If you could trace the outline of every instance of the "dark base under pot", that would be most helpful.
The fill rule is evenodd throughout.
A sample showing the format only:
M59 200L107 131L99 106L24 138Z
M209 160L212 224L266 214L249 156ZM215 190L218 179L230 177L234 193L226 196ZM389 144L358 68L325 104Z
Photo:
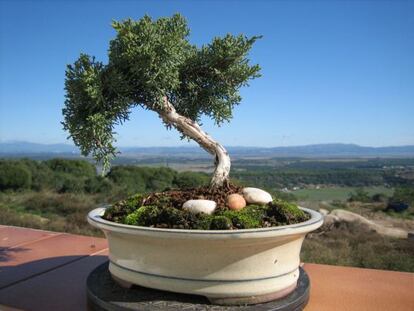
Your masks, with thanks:
M138 310L142 311L159 310L188 310L245 311L250 310L265 311L298 311L303 309L307 304L309 297L310 283L309 278L305 271L301 268L299 277L296 289L288 295L280 299L261 304L237 306L220 306L211 304L207 298L201 296L181 294L135 286L129 289L126 289L117 284L112 278L108 268L108 263L104 263L92 271L88 277L87 282L87 290L88 306L90 310L108 310L112 311L123 310Z

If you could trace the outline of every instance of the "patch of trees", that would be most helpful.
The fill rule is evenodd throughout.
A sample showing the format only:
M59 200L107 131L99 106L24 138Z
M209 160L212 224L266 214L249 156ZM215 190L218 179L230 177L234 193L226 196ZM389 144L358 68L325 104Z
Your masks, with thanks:
M414 207L414 187L404 186L399 187L395 188L394 195L390 198L390 202L395 203L405 203L411 206L412 207Z
M0 162L0 189L2 190L9 189L13 190L24 189L30 189L32 185L32 175L30 171L26 166L21 163L15 162L10 163Z
M17 160L0 160L0 191L10 190L14 191L25 190L39 191L44 190L52 190L59 193L109 193L113 191L124 194L132 194L138 192L162 191L168 188L181 188L194 187L207 184L209 179L207 174L196 172L178 172L166 167L148 167L129 165L122 165L114 166L104 178L97 173L95 166L86 160L60 159L52 159L41 161L25 159ZM313 184L358 187L362 187L386 184L406 189L414 189L414 180L404 178L389 170L383 171L376 169L306 169L283 167L263 167L238 166L232 173L232 181L244 185L248 185L267 189L274 192L285 187L304 186ZM382 200L383 198L371 198L370 201ZM407 190L402 190L402 193L407 193Z
M359 187L384 184L384 179L381 172L368 170L340 169L333 169L329 170L323 169L295 169L285 168L269 169L259 169L233 172L232 177L246 184L253 184L257 187L264 187L281 188L313 184L330 185Z
M177 172L169 168L163 167L151 167L129 166L114 166L110 171L107 176L113 182L120 187L127 193L131 194L139 192L146 192L161 191L169 188L188 187L195 187L208 184L209 182L209 177L207 174L194 172Z
M384 203L388 201L388 197L383 194L379 193L371 195L366 191L362 188L359 188L355 190L355 192L350 193L348 200L348 202L353 202L372 203Z
M168 188L185 187L193 187L208 184L209 180L208 174L192 172L177 172L169 168L162 167L114 166L105 178L97 174L95 166L84 160L53 159L44 161L38 161L27 159L21 159L19 160L0 160L0 191L4 191L8 190L15 191L34 190L32 191L51 190L60 193L109 193L113 191L131 194L138 192L144 192L161 191Z

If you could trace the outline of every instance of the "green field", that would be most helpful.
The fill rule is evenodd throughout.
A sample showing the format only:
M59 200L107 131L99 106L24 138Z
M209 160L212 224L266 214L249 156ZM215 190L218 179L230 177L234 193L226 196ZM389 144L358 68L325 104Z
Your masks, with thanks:
M312 189L304 189L296 190L292 192L299 200L314 201L331 201L335 200L346 201L349 197L350 193L355 191L358 188L352 187L326 187L328 188ZM387 188L383 186L372 186L370 187L364 187L364 190L368 192L371 196L372 195L379 193L385 194L387 196L392 196L393 192L394 192L393 188Z

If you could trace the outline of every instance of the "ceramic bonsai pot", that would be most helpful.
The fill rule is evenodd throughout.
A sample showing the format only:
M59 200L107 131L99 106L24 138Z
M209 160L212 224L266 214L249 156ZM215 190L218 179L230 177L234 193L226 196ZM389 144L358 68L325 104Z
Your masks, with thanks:
M306 234L320 227L324 221L322 215L310 209L300 208L312 216L308 221L296 224L276 227L235 230L192 230L164 229L126 225L108 221L101 218L106 208L97 208L88 213L88 221L92 225L103 230L109 242L109 270L114 279L127 286L134 284L150 288L182 293L206 296L214 304L245 304L260 303L283 297L294 290L299 276L300 252L301 246Z

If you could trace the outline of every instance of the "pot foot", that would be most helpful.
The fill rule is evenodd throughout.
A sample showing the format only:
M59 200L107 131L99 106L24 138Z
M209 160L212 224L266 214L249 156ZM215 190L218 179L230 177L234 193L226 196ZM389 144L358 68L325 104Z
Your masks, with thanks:
M211 304L218 305L247 305L264 303L282 298L288 295L294 291L297 286L297 282L288 287L282 290L267 294L263 295L243 297L228 297L224 298L216 297L207 297Z
M111 277L113 280L115 282L120 286L125 289L130 289L134 284L127 281L121 279L111 274Z

